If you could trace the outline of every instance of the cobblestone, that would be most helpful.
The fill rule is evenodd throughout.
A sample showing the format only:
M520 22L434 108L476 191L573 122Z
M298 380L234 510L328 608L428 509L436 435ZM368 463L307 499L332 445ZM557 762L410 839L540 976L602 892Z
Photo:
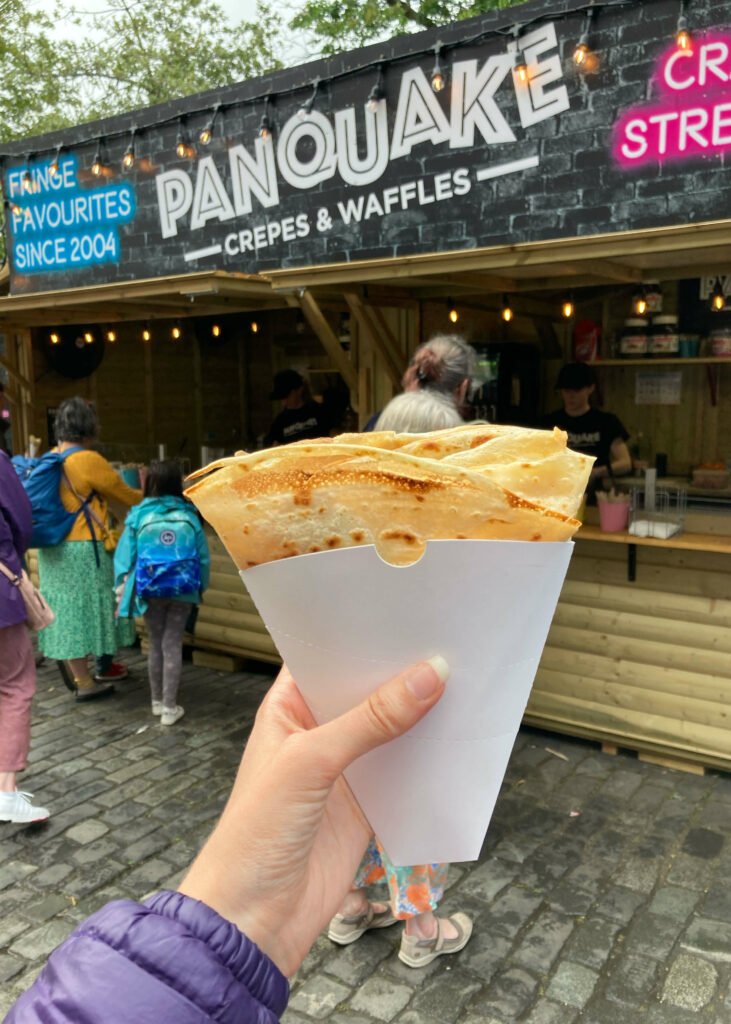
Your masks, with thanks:
M637 762L631 754L602 755L594 744L524 729L519 733L480 862L451 866L442 913L463 910L474 917L474 936L463 951L415 971L397 960L402 925L367 934L350 947L339 947L320 935L293 981L292 999L282 1024L615 1024L731 1024L731 812L731 777L711 773L700 778ZM51 949L82 919L111 899L139 899L157 888L176 884L204 840L224 802L259 703L272 678L271 671L225 674L184 666L182 697L187 716L166 732L151 719L143 658L136 651L125 652L132 673L110 700L78 708L61 687L56 668L49 662L40 669L27 785L53 814L41 827L0 827L0 1018L37 974Z

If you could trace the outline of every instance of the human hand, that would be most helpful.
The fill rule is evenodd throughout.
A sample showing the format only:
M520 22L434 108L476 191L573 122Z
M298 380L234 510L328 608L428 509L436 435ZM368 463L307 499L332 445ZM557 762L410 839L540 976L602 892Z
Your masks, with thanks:
M260 707L228 803L217 825L180 886L180 892L204 902L243 931L288 977L298 968L311 945L338 908L353 879L372 830L341 773L353 760L410 729L435 705L443 693L448 667L442 658L420 663L381 686L359 705L325 725L318 726L285 666Z

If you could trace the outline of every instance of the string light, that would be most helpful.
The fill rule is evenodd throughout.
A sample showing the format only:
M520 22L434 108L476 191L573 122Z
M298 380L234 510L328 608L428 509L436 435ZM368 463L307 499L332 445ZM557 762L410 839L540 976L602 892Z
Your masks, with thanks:
M176 154L181 158L189 157L193 155L193 149L188 143L186 137L182 117L178 123L178 130L176 140Z
M509 303L508 296L507 294L503 294L502 303L502 307L501 316L505 322L510 322L513 317L513 311Z
M60 343L61 339L58 334L54 332L49 335L51 344L56 345Z
M107 333L106 338L108 342L112 343L116 342L117 338L116 332L112 330L108 330Z
M257 321L252 321L250 326L251 332L255 334L259 332L259 325Z
M449 312L448 313L449 318L452 323L456 323L459 318L458 312L454 306L452 299L450 298L448 301Z
M23 211L22 207L14 201L9 201L5 200L6 204L14 215L18 216L22 215Z
M217 324L212 324L211 330L212 336L218 338L221 334L221 327Z
M713 310L717 312L724 310L726 302L724 292L719 278L717 278L711 297L711 305Z
M215 121L221 105L219 101L213 107L211 116L207 124L201 131L199 135L199 140L201 144L206 145L210 143L213 133Z
M258 132L259 137L263 139L269 138L272 134L272 124L269 115L269 105L270 101L268 95L265 100L265 107L260 122Z
M92 344L94 341L94 337L92 333L88 331L84 333L83 337L86 344Z
M519 41L520 31L520 26L516 24L513 30L515 41L515 49L513 63L513 68L514 74L522 83L527 83L529 76L527 63Z
M633 309L636 314L642 316L647 312L646 292L644 286L641 286L635 294L633 298Z
M367 102L368 109L373 113L377 109L379 102L385 99L385 93L383 71L382 64L379 68L377 79L370 91Z
M434 46L435 60L431 75L431 83L432 89L436 92L441 92L445 86L445 76L441 67L440 60L440 55L443 45L439 42Z
M690 51L692 48L691 37L688 28L688 23L685 14L685 0L681 0L680 9L676 30L676 41L679 49L683 51Z
M63 146L59 143L56 148L55 154L49 166L49 171L52 177L55 177L60 171L60 156Z
M33 192L33 182L31 173L30 169L26 169L22 176L22 187L23 191L29 193Z
M297 117L303 120L308 117L312 110L317 94L319 86L319 79L315 79L313 82L313 90L311 95L300 107L297 112Z
M575 308L572 296L568 296L564 301L562 305L562 314L566 319L570 319L573 317Z
M103 161L101 145L101 139L97 139L97 146L91 168L91 173L96 176L101 176L103 169Z
M142 340L145 342L149 342L151 339L151 333L148 327L145 327L142 332Z
M586 18L583 31L576 47L573 55L575 63L580 66L585 63L590 50L589 45L589 38L591 23L594 13L594 9L590 6L586 12Z
M136 127L132 127L131 133L129 142L122 159L122 164L123 168L129 170L135 164L135 143Z
M171 331L171 336L174 341L180 339L182 332L180 326L176 324L173 327Z

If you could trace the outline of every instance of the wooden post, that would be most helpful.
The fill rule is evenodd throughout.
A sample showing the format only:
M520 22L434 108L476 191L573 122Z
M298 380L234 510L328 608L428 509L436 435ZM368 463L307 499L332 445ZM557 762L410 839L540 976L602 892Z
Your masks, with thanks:
M406 367L405 361L391 332L380 310L375 307L365 305L358 294L354 292L346 292L345 297L352 315L358 323L363 333L369 337L383 363L389 378L396 387L400 387L401 379Z
M294 296L288 297L287 301L290 305L301 308L304 315L325 349L337 370L343 378L351 393L351 405L356 409L358 402L358 380L356 368L348 357L314 297L308 289L302 289Z

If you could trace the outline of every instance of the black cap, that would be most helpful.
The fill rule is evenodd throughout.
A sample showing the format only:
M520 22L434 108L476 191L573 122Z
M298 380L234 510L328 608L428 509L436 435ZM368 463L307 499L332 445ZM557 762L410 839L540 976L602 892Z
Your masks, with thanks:
M291 392L299 388L304 384L304 380L298 372L292 369L286 369L277 373L274 378L273 390L270 395L270 400L278 400L286 398Z
M556 386L558 390L579 390L594 385L596 382L595 374L593 368L584 362L575 362L564 365L561 369L558 375Z

